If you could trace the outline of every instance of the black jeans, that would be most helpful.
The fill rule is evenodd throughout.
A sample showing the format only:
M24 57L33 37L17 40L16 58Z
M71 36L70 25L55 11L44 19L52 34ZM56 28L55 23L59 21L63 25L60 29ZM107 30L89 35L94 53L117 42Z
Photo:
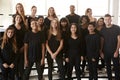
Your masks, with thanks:
M44 65L41 65L40 61L38 62L34 62L36 63L36 67L38 75L38 80L42 80L43 77ZM29 80L29 76L33 65L35 63L33 62L29 62L28 67L27 66L24 72L23 79L24 80Z
M8 68L4 68L2 65L1 67L3 78L2 80L15 80L15 69L13 68L14 69Z
M112 76L111 63L111 59L113 61L113 65L115 72L115 80L119 80L120 78L120 67L119 69L120 65L119 60L119 56L116 58L112 57L114 56L114 54L108 53L106 54L105 52L105 61L107 69L107 73L108 77L109 80L112 80Z
M89 71L89 80L98 80L97 65L97 58L96 61L92 61L92 59L88 59L88 63Z
M65 74L64 70L63 61L63 57L61 56L58 57L57 55L56 59L55 59L58 66L58 68L60 72L59 77L60 75L60 80L65 80L65 76L64 72ZM50 55L51 54L47 53L47 57L48 67L48 78L49 80L53 80L52 77L53 64L53 60Z

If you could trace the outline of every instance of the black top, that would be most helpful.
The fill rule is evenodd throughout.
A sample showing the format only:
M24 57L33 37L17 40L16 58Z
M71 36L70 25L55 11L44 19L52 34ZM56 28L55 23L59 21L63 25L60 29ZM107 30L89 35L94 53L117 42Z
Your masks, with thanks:
M67 50L68 57L72 56L81 58L79 57L83 55L82 49L83 51L82 46L82 41L79 37L76 39L74 39L70 37L69 39L68 37Z
M48 45L50 49L53 53L56 52L60 45L60 41L58 40L57 39L55 35L51 35L51 37L48 41ZM58 57L62 56L61 52L59 53L58 53L57 57Z
M87 58L89 59L96 58L94 59L98 58L100 49L100 36L97 34L88 34L86 37L86 44L87 54Z
M42 43L44 43L45 42L43 32L40 32L40 31L36 33L31 32L33 31L28 31L30 32L27 32L24 39L24 43L28 44L28 60L33 62L36 61L40 61L42 57Z
M116 25L113 24L112 27L108 28L104 27L101 31L102 32L100 32L102 36L104 39L104 41L103 50L105 54L108 53L114 53L116 50L118 41L117 36L120 35L120 27Z
M26 19L28 19L28 29L31 31L32 30L31 25L31 20L33 19L37 20L37 17L34 18L30 16Z
M50 26L51 20L47 19L49 18L47 16L44 21L44 22L46 26L48 31L50 28Z
M73 23L79 24L80 16L76 14L72 15L68 14L70 15L67 15L66 17L68 20L70 24Z
M9 40L8 43L7 42L3 49L1 49L0 56L0 62L1 64L6 63L9 65L12 64L10 63L16 64L17 60L17 55L13 50L13 48L11 40ZM0 41L1 43L2 41L3 40Z
M9 26L15 28L15 32L17 44L18 49L22 48L24 45L24 41L23 43L25 32L26 34L26 30L24 25L21 25L21 29L19 30L16 28L14 24L13 24Z

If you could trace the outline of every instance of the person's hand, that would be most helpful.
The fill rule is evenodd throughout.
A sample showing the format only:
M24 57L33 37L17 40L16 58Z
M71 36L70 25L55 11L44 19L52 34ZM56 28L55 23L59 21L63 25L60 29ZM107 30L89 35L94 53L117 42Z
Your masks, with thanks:
M68 62L69 62L69 58L65 58L65 61Z
M13 69L15 65L13 63L8 67L12 69L12 67Z
M118 56L119 55L117 51L114 53L114 58L117 58Z
M52 59L56 59L56 55L57 57L56 53L53 53L52 55Z
M81 55L81 61L85 60L84 59L83 55L82 57Z
M28 60L25 60L24 64L26 68L27 66L28 68Z
M93 57L92 60L94 63L96 61Z
M9 66L7 63L3 63L3 66L4 68L8 68Z

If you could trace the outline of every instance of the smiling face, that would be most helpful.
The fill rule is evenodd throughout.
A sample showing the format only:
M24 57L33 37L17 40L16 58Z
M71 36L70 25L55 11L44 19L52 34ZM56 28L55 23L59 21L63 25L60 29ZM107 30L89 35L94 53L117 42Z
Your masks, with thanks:
M70 9L71 14L74 14L75 10L75 8L73 4L72 6L71 4Z
M104 19L98 19L97 25L99 26L103 26L104 24Z
M106 26L110 26L112 21L111 17L106 17L105 16L104 21L106 25Z
M23 11L23 8L22 4L18 3L16 6L16 10L20 15Z
M75 25L71 25L70 32L71 30L71 34L76 34L77 30L77 26Z
M8 29L7 34L8 38L12 38L14 34L14 30L10 29Z
M32 22L31 20L31 26L32 30L38 30L37 22L33 20Z
M16 15L15 19L15 23L20 23L22 20L20 15Z
M35 15L37 11L37 7L33 6L35 7L32 7L31 12L31 14Z
M94 25L90 24L88 26L88 31L90 32L94 32L95 28Z

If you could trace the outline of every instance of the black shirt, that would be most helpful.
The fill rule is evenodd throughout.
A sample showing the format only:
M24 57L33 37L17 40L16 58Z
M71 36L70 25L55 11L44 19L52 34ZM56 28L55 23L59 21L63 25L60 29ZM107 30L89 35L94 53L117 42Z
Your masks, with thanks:
M113 24L112 27L108 28L104 27L101 31L102 32L100 32L102 36L104 39L104 41L103 50L105 54L108 53L114 53L116 51L118 40L117 38L120 34L120 30L119 26Z
M97 34L88 34L85 39L86 39L86 46L87 52L87 56L89 59L96 58L94 59L98 58L100 49L100 36Z
M69 39L68 37L67 50L68 57L72 56L77 57L81 58L79 57L83 55L82 52L83 54L82 49L82 42L80 38L79 37L76 39L74 39L70 37Z
M9 40L6 44L2 50L1 48L0 58L0 62L1 64L6 63L9 65L12 64L10 63L16 64L17 60L17 54L14 52L13 47L11 40ZM2 43L2 40L1 41Z
M24 39L24 43L27 43L28 45L28 60L32 62L36 61L40 61L42 57L42 43L46 42L45 41L44 37L43 32L40 32L40 31L36 33L31 32L33 31L28 31L30 32L27 32Z
M24 46L24 42L23 42L26 31L25 26L23 25L21 25L21 29L19 30L16 28L14 24L9 26L15 28L15 32L17 44L18 49L22 48Z
M80 16L76 14L72 15L68 14L70 15L67 15L66 17L71 25L71 23L74 23L79 24L79 22Z
M46 25L48 31L50 28L50 26L51 20L47 19L49 18L47 16L44 21L45 26Z
M55 35L51 35L51 37L48 41L48 45L50 49L53 53L56 52L60 45L60 41L58 40L57 39ZM59 57L63 55L60 53L56 56Z

